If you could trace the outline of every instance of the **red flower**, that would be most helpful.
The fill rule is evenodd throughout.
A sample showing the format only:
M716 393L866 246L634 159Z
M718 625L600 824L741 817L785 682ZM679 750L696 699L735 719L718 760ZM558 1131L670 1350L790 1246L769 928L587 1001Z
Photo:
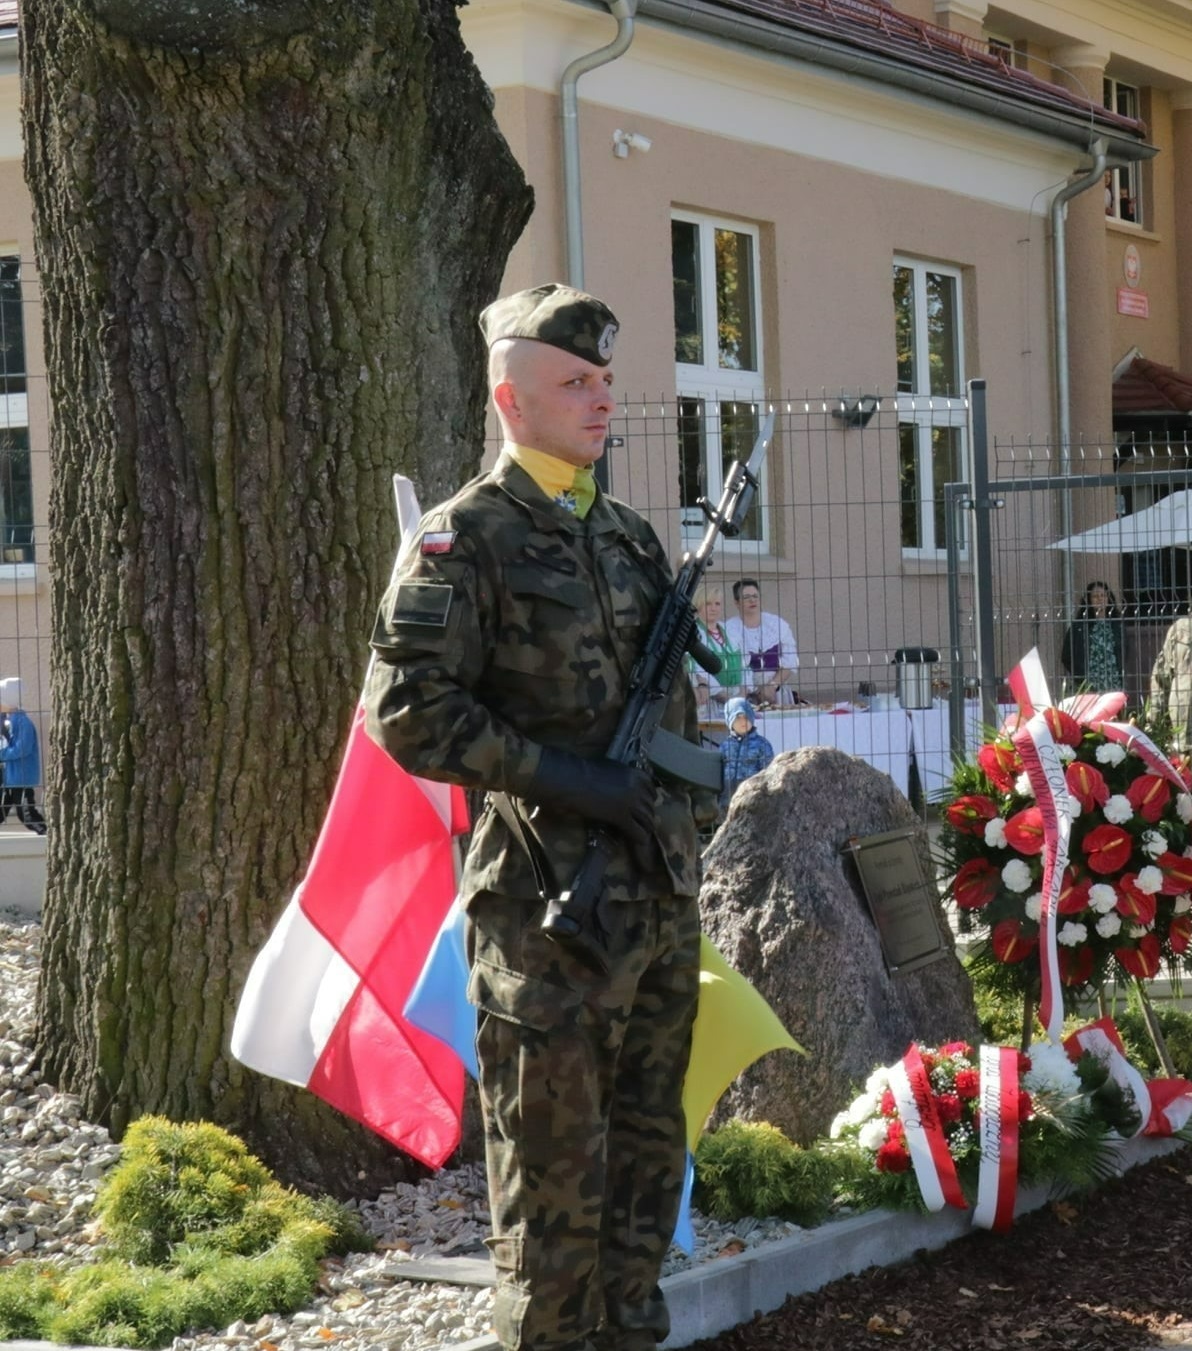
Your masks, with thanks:
M1058 960L1061 980L1064 985L1079 986L1086 984L1092 975L1094 963L1094 954L1091 947L1085 945L1078 948L1062 947L1058 948Z
M896 1115L897 1109L896 1102L893 1093L890 1089L886 1089L883 1093L880 1100L879 1109L881 1114L888 1117Z
M963 1105L960 1097L954 1093L943 1093L936 1095L936 1105L941 1122L945 1124L958 1122L963 1114Z
M1021 921L1011 918L999 922L992 928L991 941L994 952L999 961L1008 964L1020 962L1029 956L1038 947L1038 935L1025 935Z
M899 1118L893 1118L887 1124L887 1140L893 1142L899 1141L905 1139L905 1129L903 1124Z
M959 1055L967 1057L973 1055L973 1049L971 1045L964 1041L951 1041L940 1046L940 1054L944 1056L954 1056Z
M999 743L987 743L980 748L976 757L978 765L990 780L1000 789L1007 792L1011 791L1018 776L1023 770L1022 760L1013 746Z
M1125 795L1141 818L1151 824L1159 822L1171 800L1172 789L1166 780L1150 773L1145 773L1134 779L1127 789Z
M875 1159L875 1166L879 1172L892 1173L900 1173L905 1171L911 1166L910 1155L900 1143L888 1142L878 1148Z
M1032 1062L1029 1056L1022 1051L1018 1051L1017 1056L1017 1069L1020 1076L1024 1075L1030 1071L1032 1067Z
M1192 914L1183 914L1173 918L1169 927L1168 938L1172 952L1177 955L1181 955L1187 950L1192 937Z
M1108 875L1117 872L1128 862L1132 848L1132 837L1119 826L1106 823L1096 827L1085 836L1080 846L1087 857L1088 868L1099 874Z
M1068 867L1063 876L1057 910L1059 914L1078 914L1087 908L1090 889L1092 884L1090 880L1077 881L1072 869Z
M1072 761L1065 770L1065 777L1069 792L1078 799L1084 812L1089 812L1096 806L1103 806L1110 796L1109 788L1100 770L1093 765L1080 761Z
M959 797L946 808L945 815L950 825L960 832L979 836L983 836L985 823L998 814L997 804L988 796L977 794L970 794Z
M1192 889L1192 858L1187 858L1168 850L1155 861L1163 874L1163 881L1159 892L1166 896L1176 896Z
M1140 939L1136 948L1120 948L1115 950L1115 957L1126 972L1141 979L1149 979L1155 975L1159 968L1161 956L1159 939L1155 933L1149 932Z
M957 1070L954 1080L954 1088L957 1095L963 1099L976 1099L979 1094L979 1072L973 1068Z
M1036 855L1041 853L1044 847L1044 837L1042 815L1039 806L1031 806L1023 809L1007 820L1005 824L1005 835L1010 846L1020 853L1026 855Z
M985 858L974 858L965 862L957 872L953 885L953 896L958 907L969 910L980 909L994 899L1000 884L1000 871Z
M1154 921L1157 908L1156 897L1139 889L1137 885L1137 873L1130 872L1122 875L1118 881L1119 898L1115 907L1119 914L1140 925L1147 925Z
M1020 1122L1028 1120L1033 1114L1033 1104L1030 1093L1024 1090L1020 1090L1018 1094L1018 1119Z
M1043 710L1044 719L1054 741L1076 748L1080 746L1083 736L1083 729L1072 715L1056 707L1049 707Z

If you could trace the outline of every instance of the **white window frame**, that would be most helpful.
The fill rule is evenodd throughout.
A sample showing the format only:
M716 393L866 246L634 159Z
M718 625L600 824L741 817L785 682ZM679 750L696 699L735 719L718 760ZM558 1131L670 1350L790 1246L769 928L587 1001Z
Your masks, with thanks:
M1110 170L1112 184L1110 209L1106 211L1106 217L1128 228L1144 229L1142 191L1142 165L1136 161ZM1134 112L1125 115L1141 118L1141 89L1137 86L1106 75L1103 81L1103 105L1111 111L1117 112L1119 92L1127 91L1133 96ZM1127 188L1128 194L1134 204L1134 220L1128 220L1121 215L1120 196L1123 185Z
M928 377L928 388L906 393L898 392L895 397L899 425L898 454L901 459L901 428L905 425L914 426L916 481L919 491L917 506L920 546L901 546L902 558L941 562L946 556L946 538L935 539L934 504L944 485L935 483L932 449L932 429L952 426L960 431L958 450L959 470L962 480L968 476L969 450L967 440L968 404L964 392L954 396L931 394ZM963 273L958 268L932 261L895 255L891 268L905 268L912 273L913 318L915 339L915 366L917 381L929 372L927 297L926 278L928 274L947 276L955 281L955 327L957 383L960 390L965 390L964 309ZM967 534L961 540L962 556L967 556ZM901 498L899 502L899 531L901 543Z
M701 330L703 337L704 363L675 362L677 399L692 398L703 400L704 424L704 495L714 503L723 491L722 405L747 404L754 406L759 427L765 411L765 397L760 268L760 231L756 225L729 218L675 209L670 219L698 226ZM729 230L752 239L750 278L754 330L753 343L757 370L722 369L718 363L715 237L716 230ZM755 501L760 530L757 539L720 540L718 551L770 552L770 524L764 473ZM679 508L682 543L690 544L701 538L707 520L693 505Z

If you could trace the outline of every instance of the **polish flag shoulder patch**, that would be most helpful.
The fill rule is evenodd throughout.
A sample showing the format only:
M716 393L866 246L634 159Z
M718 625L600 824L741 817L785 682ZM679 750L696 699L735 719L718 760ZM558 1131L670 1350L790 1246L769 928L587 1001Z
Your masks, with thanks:
M423 535L420 548L421 555L426 556L443 555L450 554L453 550L456 534L453 530L443 532L429 532Z

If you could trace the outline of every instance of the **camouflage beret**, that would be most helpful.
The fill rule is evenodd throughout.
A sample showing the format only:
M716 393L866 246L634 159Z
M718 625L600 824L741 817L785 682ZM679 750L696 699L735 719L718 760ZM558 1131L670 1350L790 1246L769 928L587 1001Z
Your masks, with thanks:
M546 343L600 366L608 366L619 325L611 310L601 301L591 295L557 283L549 283L496 300L480 314L480 326L488 346L503 338L524 338Z

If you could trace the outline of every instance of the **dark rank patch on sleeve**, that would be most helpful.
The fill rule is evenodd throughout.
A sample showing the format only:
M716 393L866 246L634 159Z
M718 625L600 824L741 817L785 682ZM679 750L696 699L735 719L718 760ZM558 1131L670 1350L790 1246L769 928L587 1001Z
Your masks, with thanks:
M428 532L423 535L420 547L420 551L423 556L446 555L452 553L457 532L451 531L444 532Z
M453 588L448 584L409 581L398 583L389 622L395 625L402 624L439 628L446 626L452 600Z

